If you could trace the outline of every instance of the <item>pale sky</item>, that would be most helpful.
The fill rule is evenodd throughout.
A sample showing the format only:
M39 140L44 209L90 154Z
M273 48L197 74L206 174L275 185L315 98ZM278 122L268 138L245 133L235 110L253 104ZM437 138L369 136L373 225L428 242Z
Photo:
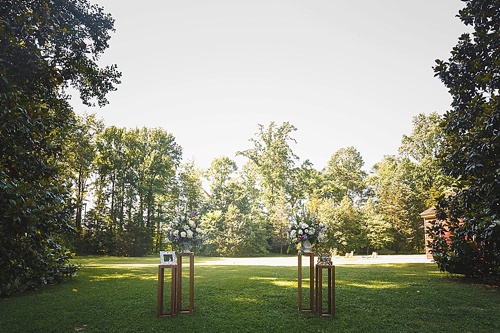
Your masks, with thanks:
M112 34L109 48L101 58L101 64L117 64L123 76L117 91L108 95L110 104L103 108L86 109L81 103L72 102L77 112L95 112L106 124L129 128L142 127L160 127L173 134L183 150L183 161L193 159L198 167L207 168L214 157L227 156L237 161L241 166L245 159L235 157L235 152L253 147L249 139L254 137L260 123L266 126L273 120L278 124L288 121L298 129L291 135L298 142L290 146L302 161L309 159L317 170L323 169L334 152L343 147L353 146L362 154L367 172L386 155L396 154L403 134L411 134L412 117L420 113L444 112L450 108L451 98L443 84L433 74L434 59L447 59L459 36L468 29L455 16L464 4L458 0L217 0L149 0L135 1L113 0L92 0L114 16L116 33Z

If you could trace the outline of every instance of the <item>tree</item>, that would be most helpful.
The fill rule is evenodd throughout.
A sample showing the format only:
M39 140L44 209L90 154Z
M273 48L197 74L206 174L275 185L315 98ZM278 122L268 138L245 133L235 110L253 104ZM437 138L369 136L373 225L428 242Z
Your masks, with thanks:
M8 294L19 290L60 279L68 270L68 256L60 243L61 235L70 229L71 209L68 205L70 190L60 168L62 144L73 129L74 113L67 101L66 88L72 86L79 92L83 102L88 105L106 105L106 94L118 85L120 75L115 66L100 68L97 63L99 56L108 46L109 32L113 30L113 19L100 8L85 0L65 1L43 1L7 0L0 2L0 294Z
M234 201L234 193L230 190L233 179L237 170L237 166L236 162L225 156L212 159L211 165L205 173L206 177L210 184L210 191L207 204L208 205L207 209L212 211L219 210L225 213L228 209L229 205Z
M320 221L323 221L328 228L329 238L328 244L341 252L346 253L366 247L367 242L366 235L363 230L362 218L359 209L355 206L347 195L336 205L332 205L330 201L334 199L324 200L318 217Z
M177 175L177 171L181 157L181 147L177 145L173 136L162 129L128 129L111 126L107 128L97 137L97 148L95 185L96 213L89 215L99 220L87 220L88 231L105 232L110 234L106 239L114 239L105 251L112 254L131 255L142 255L149 252L154 248L159 251L163 237L163 222L169 218L175 218L175 212L183 211L188 204L193 210L200 204L197 202L200 189L196 189L200 182L196 178L195 172L187 167ZM94 227L102 222L106 226ZM93 243L91 237L86 237Z
M424 249L424 236L420 214L426 207L425 202L427 197L427 193L422 191L418 184L420 175L418 165L405 158L393 156L386 156L383 160L374 166L374 173L369 180L372 185L376 198L377 209L383 221L391 224L393 241L390 247L397 253L403 250L410 251L418 251Z
M74 226L77 230L81 230L82 224L83 211L86 206L86 202L87 194L91 177L94 173L95 169L96 145L95 140L97 136L104 128L104 124L101 120L97 120L94 115L77 116L76 117L76 126L70 135L64 148L64 157L66 166L65 171L69 173L68 177L72 180L76 213Z
M364 232L367 238L367 254L371 250L378 250L383 249L387 247L394 241L394 237L391 232L392 228L391 224L385 220L383 215L379 213L375 204L371 197L363 207L362 206L361 212L363 216L364 222Z
M360 153L352 146L351 147L343 148L334 153L330 159L327 166L323 171L323 197L332 198L336 203L340 203L346 195L353 202L362 202L366 189L365 179L367 175L362 169L364 162Z
M271 238L274 248L279 250L281 253L287 241L285 229L288 224L294 206L298 201L295 193L301 193L295 188L300 184L297 182L298 176L298 169L295 165L299 158L293 152L290 146L290 142L295 142L290 134L297 129L287 121L279 126L272 122L266 129L263 125L259 125L259 132L250 141L254 143L254 147L247 150L236 153L246 157L255 164L258 173L260 177L260 184L269 219Z
M225 156L213 160L206 174L210 189L207 194L207 200L205 204L202 227L205 230L207 237L203 252L210 255L233 255L248 256L267 253L267 238L260 208L259 192L256 188L256 173L248 164L244 166L244 171L239 174L236 162Z
M500 276L500 137L499 133L500 123L500 0L467 0L458 16L464 24L473 28L473 32L462 34L453 50L448 61L436 60L435 73L449 90L452 97L451 110L446 112L442 125L444 129L444 141L439 159L443 172L456 180L452 194L442 197L439 201L439 219L448 221L452 235L450 245L440 249L434 248L435 256L441 269L470 276Z
M399 155L404 158L415 164L416 171L415 176L415 182L419 192L426 195L425 202L427 207L435 206L439 195L448 189L451 184L451 178L446 176L440 169L439 161L437 157L441 150L444 134L443 129L441 126L442 117L436 113L432 113L428 115L419 114L413 118L413 129L411 135L403 135L399 151Z

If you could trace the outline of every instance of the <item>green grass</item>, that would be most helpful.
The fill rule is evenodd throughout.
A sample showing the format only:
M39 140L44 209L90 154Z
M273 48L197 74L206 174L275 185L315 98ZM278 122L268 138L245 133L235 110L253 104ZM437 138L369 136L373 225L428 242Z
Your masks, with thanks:
M0 332L231 332L475 332L500 332L500 293L498 289L453 281L431 264L350 265L336 266L336 318L321 318L313 314L301 313L297 310L297 267L224 266L202 265L207 259L196 257L195 274L195 313L178 315L172 318L156 318L157 279L157 257L137 258L87 257L76 260L83 266L76 276L64 283L0 300Z

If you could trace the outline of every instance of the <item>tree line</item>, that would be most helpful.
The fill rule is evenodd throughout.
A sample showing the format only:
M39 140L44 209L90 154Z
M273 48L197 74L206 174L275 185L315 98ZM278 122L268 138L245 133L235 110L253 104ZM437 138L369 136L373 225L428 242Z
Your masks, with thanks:
M68 180L72 183L75 212L73 226L78 233L70 239L69 245L79 253L95 253L136 256L163 250L170 245L165 243L165 230L170 222L187 212L195 211L206 234L205 244L199 249L202 254L221 256L283 253L287 247L286 228L295 213L307 205L309 210L328 226L331 232L328 246L341 254L348 252L369 253L373 251L422 252L424 248L424 230L420 213L437 201L435 195L446 186L446 177L441 176L434 155L435 144L443 137L438 125L440 116L434 113L428 116L422 114L414 118L414 132L403 138L398 156L387 156L375 165L371 173L366 172L361 154L353 147L343 148L333 153L327 165L321 170L316 170L308 160L302 161L293 151L295 127L290 123L259 125L254 137L250 139L252 147L234 154L246 157L246 163L240 168L233 159L225 156L215 158L206 170L198 169L193 162L182 163L182 150L171 134L160 128L129 129L105 126L92 115L78 117L77 139L66 145Z

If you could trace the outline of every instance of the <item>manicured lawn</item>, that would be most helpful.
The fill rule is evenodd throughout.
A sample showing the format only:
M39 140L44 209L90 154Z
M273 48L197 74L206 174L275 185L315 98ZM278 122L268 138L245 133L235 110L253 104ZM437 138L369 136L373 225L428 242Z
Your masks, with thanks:
M196 257L195 276L195 312L176 316L172 318L156 318L157 274L158 257L142 258L84 257L77 260L82 266L77 276L62 284L0 300L0 332L263 332L500 332L500 293L498 289L452 281L433 264L351 265L336 266L336 318L321 318L312 314L300 313L297 309L297 267L203 265L204 261L215 259Z

